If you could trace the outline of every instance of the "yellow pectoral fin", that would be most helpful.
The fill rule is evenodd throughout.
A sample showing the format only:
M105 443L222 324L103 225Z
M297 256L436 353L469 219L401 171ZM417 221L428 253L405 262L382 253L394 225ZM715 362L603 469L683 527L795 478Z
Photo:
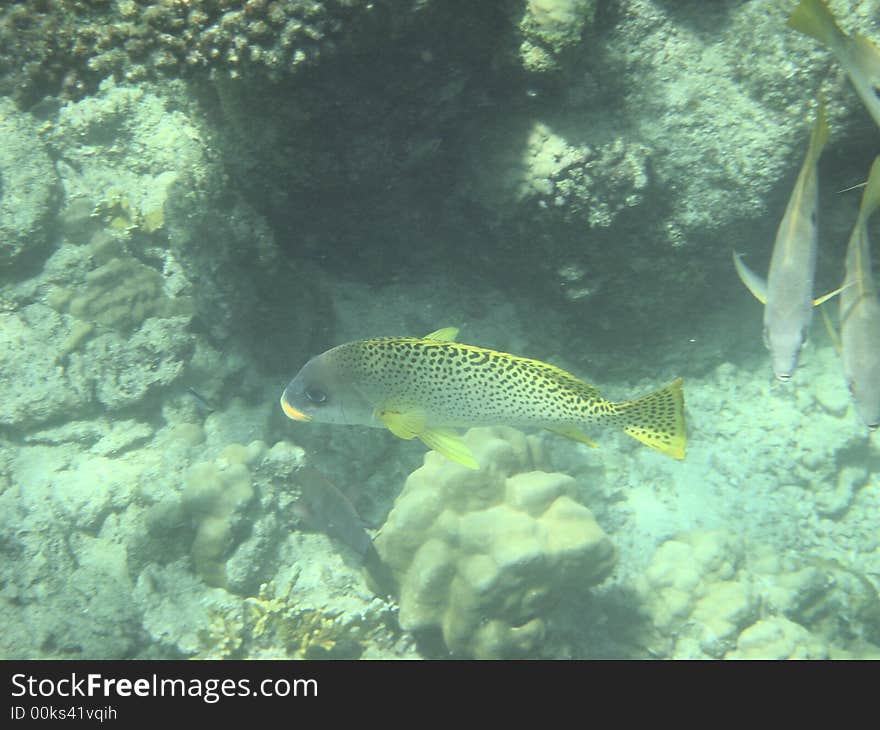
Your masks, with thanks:
M375 415L394 435L402 439L408 440L420 436L425 426L425 414L421 411L396 412L389 410L377 410Z
M591 440L585 433L573 426L567 425L557 426L547 427L546 429L561 436L587 445L593 448L598 448L598 444Z
M459 332L459 329L455 327L446 327L434 331L424 336L424 339L446 342L455 342Z
M742 263L740 254L733 252L733 258L734 264L738 275L742 282L747 288L762 304L766 304L767 298L767 287L766 282L743 263Z
M418 435L421 441L429 448L468 468L476 470L481 468L469 448L460 436L450 430L428 428Z
M835 329L825 308L821 310L823 316L823 320L827 331L835 349L838 355L840 355L842 349L839 335Z

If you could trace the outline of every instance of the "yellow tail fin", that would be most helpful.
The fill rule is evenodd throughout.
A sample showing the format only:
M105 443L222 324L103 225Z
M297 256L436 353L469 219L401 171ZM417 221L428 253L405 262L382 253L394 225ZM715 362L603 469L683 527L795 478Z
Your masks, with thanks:
M823 0L802 0L788 19L787 24L791 27L818 40L828 46L833 46L844 34L837 25L832 14Z
M686 433L684 414L683 380L679 377L671 384L655 392L636 400L614 404L615 411L622 420L621 425L626 433L648 446L676 459L685 459Z

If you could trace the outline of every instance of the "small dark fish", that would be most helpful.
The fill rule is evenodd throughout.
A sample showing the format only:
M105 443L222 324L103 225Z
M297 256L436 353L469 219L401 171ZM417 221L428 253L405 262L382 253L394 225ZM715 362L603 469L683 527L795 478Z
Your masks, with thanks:
M341 491L318 470L308 465L304 465L295 473L295 479L300 487L305 509L299 508L300 515L304 516L314 529L321 531L342 542L363 556L372 545L371 538L364 528L361 520L354 507Z
M204 410L209 413L214 412L216 409L208 400L201 395L192 387L188 387L187 390L195 399L199 405Z
M311 527L347 545L361 557L364 566L379 592L385 595L390 595L396 593L396 584L388 568L382 561L375 549L370 536L364 528L362 521L353 505L340 489L315 468L305 464L296 471L294 478L301 490L302 502L296 509L298 515L304 518Z

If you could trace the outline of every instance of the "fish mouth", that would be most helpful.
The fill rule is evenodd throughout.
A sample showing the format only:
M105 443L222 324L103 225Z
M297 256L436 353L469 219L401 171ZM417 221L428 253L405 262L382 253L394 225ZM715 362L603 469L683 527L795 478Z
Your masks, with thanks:
M777 380L781 381L782 382L786 382L790 381L792 375L788 374L784 374L786 373L781 374L777 373L776 376Z
M880 427L880 423L874 423L872 424L868 424L867 427L870 431L877 431Z
M313 417L291 406L286 400L284 396L280 400L280 404L285 414L291 419L304 422L308 422L314 419Z

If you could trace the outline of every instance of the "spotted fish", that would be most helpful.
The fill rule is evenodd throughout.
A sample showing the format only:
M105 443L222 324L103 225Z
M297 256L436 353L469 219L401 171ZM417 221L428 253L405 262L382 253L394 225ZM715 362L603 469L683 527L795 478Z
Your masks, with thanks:
M464 441L451 429L486 425L539 426L592 446L596 445L579 429L592 424L617 426L639 441L676 459L684 459L686 439L681 378L653 393L635 400L615 403L604 399L595 387L551 364L489 349L453 342L457 331L450 327L421 338L385 338L352 342L335 347L309 360L282 393L281 407L290 418L301 421L385 427L402 439L419 438L425 445L470 468L480 468Z

